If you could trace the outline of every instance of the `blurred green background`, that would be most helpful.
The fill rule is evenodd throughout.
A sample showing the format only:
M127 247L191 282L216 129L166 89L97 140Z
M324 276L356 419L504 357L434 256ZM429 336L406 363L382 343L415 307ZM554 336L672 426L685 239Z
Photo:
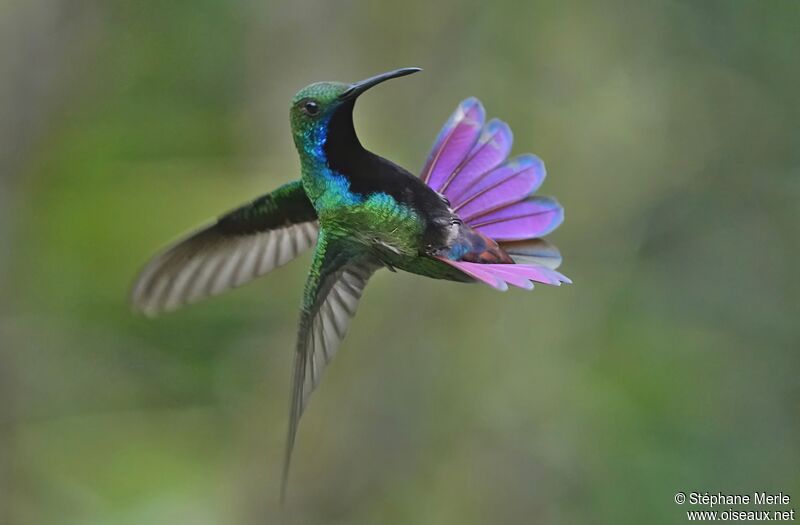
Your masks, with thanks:
M166 241L209 218L299 175L288 127L288 102L297 89L315 80L352 81L396 67L422 66L424 73L385 84L357 104L356 124L365 146L417 172L439 128L459 101L472 94L513 127L517 153L533 151L547 161L549 176L541 192L559 197L568 219L551 238L561 247L573 286L507 293L381 271L372 281L341 351L302 420L288 503L294 522L307 524L684 523L686 510L672 502L675 491L784 491L800 502L800 318L800 283L794 273L800 253L800 5L795 1L452 2L194 1L6 0L0 7L0 524L278 523L277 501L297 311L309 255L236 292L151 322L130 313L126 290L140 265Z

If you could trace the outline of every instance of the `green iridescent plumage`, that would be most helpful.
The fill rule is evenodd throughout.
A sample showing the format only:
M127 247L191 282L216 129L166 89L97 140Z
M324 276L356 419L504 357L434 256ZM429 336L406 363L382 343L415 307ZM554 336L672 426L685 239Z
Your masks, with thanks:
M332 82L315 83L301 90L292 100L290 115L292 134L300 158L301 178L224 215L214 223L178 241L153 259L144 269L133 290L133 304L146 314L155 314L237 287L285 263L315 245L313 260L304 289L295 355L289 423L281 497L285 494L290 462L300 418L326 367L335 354L370 276L379 268L399 269L428 277L465 282L482 281L501 290L509 284L530 289L534 280L554 284L569 281L553 270L561 260L557 250L539 237L557 227L564 215L555 200L529 196L545 176L543 165L533 154L505 161L510 147L510 129L498 120L483 126L483 108L475 98L462 103L442 130L420 178L362 147L355 132L352 117L355 100L362 92L383 81L419 71L408 67L352 84ZM521 241L502 246L480 227L497 234L497 240Z
M347 97L353 85L326 82L314 84L300 91L293 100L290 112L293 138L300 157L302 184L318 215L320 232L310 273L305 287L298 340L284 475L285 486L298 423L308 396L318 380L315 363L307 361L322 351L327 361L328 353L324 325L315 332L314 321L318 311L329 303L320 304L320 299L332 295L324 288L330 285L330 275L344 284L336 305L348 315L353 315L355 306L348 308L347 294L356 299L360 294L360 287L374 270L388 264L413 271L423 245L424 223L416 210L383 191L354 191L352 174L340 170L333 155L341 152L331 150L331 138L349 135L347 146L361 152L346 106L352 111L352 102L358 91ZM454 273L439 261L419 266L421 270L435 275L437 266L442 269L442 275ZM326 330L335 332L331 340L343 338L344 326ZM331 313L330 322L336 325L336 315ZM346 120L340 119L344 105ZM306 370L311 370L311 378L306 377ZM346 283L348 274L354 283Z

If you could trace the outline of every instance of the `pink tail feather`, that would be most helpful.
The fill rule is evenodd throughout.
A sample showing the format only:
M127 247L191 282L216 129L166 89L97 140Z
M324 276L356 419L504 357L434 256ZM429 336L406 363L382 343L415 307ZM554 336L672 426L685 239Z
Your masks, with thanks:
M571 284L571 280L559 272L542 266L523 264L488 264L459 261L454 261L444 258L439 259L478 280L504 292L509 284L525 289L533 289L533 282L556 286L560 286L562 283Z
M454 212L470 227L494 241L513 242L520 262L509 263L453 261L443 256L439 259L476 279L500 290L507 290L508 284L530 290L535 282L558 286L572 281L554 269L560 262L560 255L555 247L538 238L551 232L563 222L564 213L561 205L553 198L532 196L544 180L546 171L543 163L537 156L528 154L507 161L513 139L510 127L495 119L484 125L485 115L483 107L477 99L471 98L462 102L439 133L422 173L422 179L433 189L444 195L450 202ZM537 263L549 264L553 269Z

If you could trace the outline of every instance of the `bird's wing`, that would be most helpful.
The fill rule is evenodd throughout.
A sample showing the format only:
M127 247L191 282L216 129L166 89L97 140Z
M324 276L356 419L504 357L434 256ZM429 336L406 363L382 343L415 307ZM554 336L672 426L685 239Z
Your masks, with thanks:
M318 385L325 367L334 357L347 329L350 320L355 314L359 300L370 276L382 265L371 256L364 253L345 239L333 238L323 229L320 235L310 274L306 284L299 326L292 382L291 400L281 496L284 500L290 463L299 422L311 393Z
M218 294L234 287L239 286L288 262L313 245L318 233L317 215L300 182L294 181L224 215L212 224L193 233L176 242L154 257L141 272L133 287L131 299L134 308L148 315L176 309L185 304Z

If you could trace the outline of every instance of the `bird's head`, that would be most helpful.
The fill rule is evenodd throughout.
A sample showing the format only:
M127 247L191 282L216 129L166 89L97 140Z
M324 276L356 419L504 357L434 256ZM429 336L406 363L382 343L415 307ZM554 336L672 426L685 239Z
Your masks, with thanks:
M299 91L292 100L290 111L291 126L296 146L301 152L310 153L323 147L330 133L346 134L352 131L353 139L357 140L352 129L352 110L357 97L370 88L387 80L411 74L420 71L420 68L404 68L387 72L352 84L337 82L319 82L308 85ZM339 126L332 126L332 122L338 122ZM340 126L342 130L329 129Z

